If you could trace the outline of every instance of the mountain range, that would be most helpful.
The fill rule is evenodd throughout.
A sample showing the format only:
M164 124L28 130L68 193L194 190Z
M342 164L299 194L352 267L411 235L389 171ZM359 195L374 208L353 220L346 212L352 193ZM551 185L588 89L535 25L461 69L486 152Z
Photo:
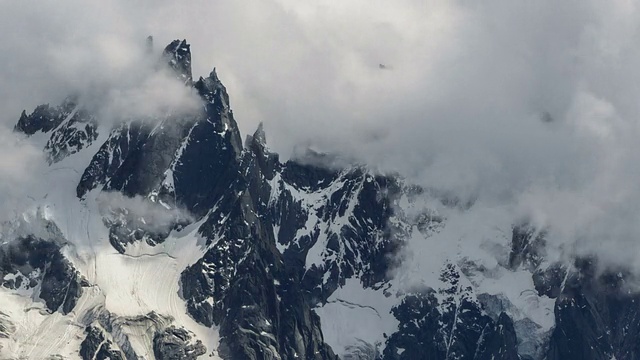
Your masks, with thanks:
M14 135L42 149L42 173L37 175L47 184L29 194L29 209L2 224L0 238L0 359L340 359L521 360L640 359L640 296L627 288L633 275L623 269L600 271L595 256L561 260L545 247L547 232L526 222L510 223L502 210L474 212L474 204L435 189L409 183L398 174L382 174L363 164L344 164L339 155L306 149L284 162L270 149L262 125L243 141L226 90L214 69L207 77L192 78L190 45L177 39L164 48L157 71L166 71L200 101L197 109L166 109L160 114L104 121L82 94L72 94L59 105L41 105L18 116Z

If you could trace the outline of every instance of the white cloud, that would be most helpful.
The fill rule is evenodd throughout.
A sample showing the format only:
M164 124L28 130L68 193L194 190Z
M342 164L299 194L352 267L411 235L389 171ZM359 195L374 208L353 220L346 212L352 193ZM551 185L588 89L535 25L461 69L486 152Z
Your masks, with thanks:
M34 181L33 176L37 164L42 161L43 156L41 150L36 148L26 141L21 136L17 136L0 124L0 222L10 216L14 216L23 210L24 197L28 195L27 190Z
M143 228L147 231L165 232L170 230L176 223L193 221L192 215L185 210L177 208L173 209L167 209L161 204L151 201L140 196L128 197L119 192L103 192L96 198L101 215L105 218L114 221L134 222L139 226Z
M342 152L385 171L396 171L420 184L515 207L545 225L557 229L558 243L573 243L578 239L583 250L600 252L605 238L612 261L627 254L628 247L640 242L635 220L640 216L638 177L640 125L640 81L639 14L637 5L629 1L534 2L525 4L504 0L483 2L453 1L291 1L287 0L231 2L192 1L187 4L173 1L112 2L107 5L67 0L49 4L1 4L0 21L1 40L0 99L3 124L13 124L23 108L30 109L41 102L55 102L72 90L98 84L128 84L111 93L116 108L130 109L130 102L174 99L172 91L156 93L166 87L161 80L133 81L144 57L144 38L153 33L157 47L179 37L192 43L194 76L208 74L214 65L230 93L231 104L242 131L249 134L263 120L271 148L287 156L296 144L311 144L330 151Z

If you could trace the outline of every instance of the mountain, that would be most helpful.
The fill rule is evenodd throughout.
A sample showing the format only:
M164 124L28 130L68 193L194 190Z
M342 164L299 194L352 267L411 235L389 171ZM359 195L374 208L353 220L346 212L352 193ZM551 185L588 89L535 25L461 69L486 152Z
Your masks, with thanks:
M23 112L15 127L15 135L43 149L42 188L32 190L28 210L2 224L0 250L0 358L7 359L460 359L639 359L640 297L628 288L634 276L623 270L597 271L597 258L561 260L546 250L546 229L536 229L527 222L509 223L503 209L479 210L478 206L439 191L410 184L396 174L380 174L361 164L336 166L335 155L307 150L284 162L269 149L262 125L243 142L226 91L214 69L207 78L192 79L190 45L177 39L163 50L161 71L167 71L202 103L196 110L170 110L158 115L107 121L79 94L68 97L60 106L40 105L32 113Z

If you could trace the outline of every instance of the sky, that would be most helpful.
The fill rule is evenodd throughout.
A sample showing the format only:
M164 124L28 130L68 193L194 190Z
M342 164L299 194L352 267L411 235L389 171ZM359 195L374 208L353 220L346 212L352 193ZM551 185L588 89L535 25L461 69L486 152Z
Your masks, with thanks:
M132 98L148 112L169 101L188 104L192 99L169 81L145 73L144 40L153 34L157 51L174 39L187 39L192 47L194 77L207 75L215 66L229 93L232 109L244 135L249 134L263 121L270 148L288 158L296 147L310 147L341 154L383 172L395 172L420 185L445 191L483 206L509 206L513 215L552 229L551 236L558 244L579 244L580 253L596 252L611 264L637 260L640 253L640 127L640 51L638 3L628 0L539 1L526 3L503 0L473 1L400 0L298 1L289 0L243 1L115 1L97 4L71 0L40 4L0 0L0 110L0 139L11 139L10 130L24 108L29 112L38 104L60 102L69 92L108 89L104 98L110 111L127 112ZM0 145L0 193L7 192L29 176L29 158L40 155L23 142L7 140Z

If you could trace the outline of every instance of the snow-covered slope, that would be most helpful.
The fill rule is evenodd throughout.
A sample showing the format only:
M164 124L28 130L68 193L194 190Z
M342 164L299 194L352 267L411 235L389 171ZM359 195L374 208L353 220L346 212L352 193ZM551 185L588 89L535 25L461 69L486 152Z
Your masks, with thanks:
M152 206L160 201L147 196L130 199L108 189L111 178L103 178L104 192L94 187L78 196L78 188L96 161L113 142L114 134L121 135L120 128L140 127L152 134L161 132L165 123L178 120L194 126L193 116L169 115L164 119L142 122L128 120L116 126L114 130L107 128L82 103L81 97L68 98L60 107L40 106L30 115L23 113L15 130L31 136L23 140L43 149L43 163L37 176L45 180L29 191L29 205L25 214L2 225L2 274L4 282L0 295L7 335L0 338L0 357L38 359L59 356L66 358L157 358L163 351L169 356L174 349L165 350L163 340L179 345L188 357L204 356L216 358L219 337L217 327L204 327L187 314L185 301L181 298L179 279L182 271L204 254L204 241L198 230L200 222L193 222L172 230L174 215L183 213ZM123 250L124 246L114 247L110 215L120 210L140 217L135 220L149 221L149 229L163 228L162 244L154 247L138 242ZM134 149L125 146L109 152L109 163L126 160ZM61 295L44 293L44 286L65 286L74 288ZM67 272L73 275L68 283L48 281L51 277L64 279ZM127 132L125 145L130 145L131 134ZM42 259L51 250L55 255ZM173 57L167 50L164 57ZM168 162L180 161L171 157ZM120 171L134 171L131 167ZM180 42L183 51L186 43Z

